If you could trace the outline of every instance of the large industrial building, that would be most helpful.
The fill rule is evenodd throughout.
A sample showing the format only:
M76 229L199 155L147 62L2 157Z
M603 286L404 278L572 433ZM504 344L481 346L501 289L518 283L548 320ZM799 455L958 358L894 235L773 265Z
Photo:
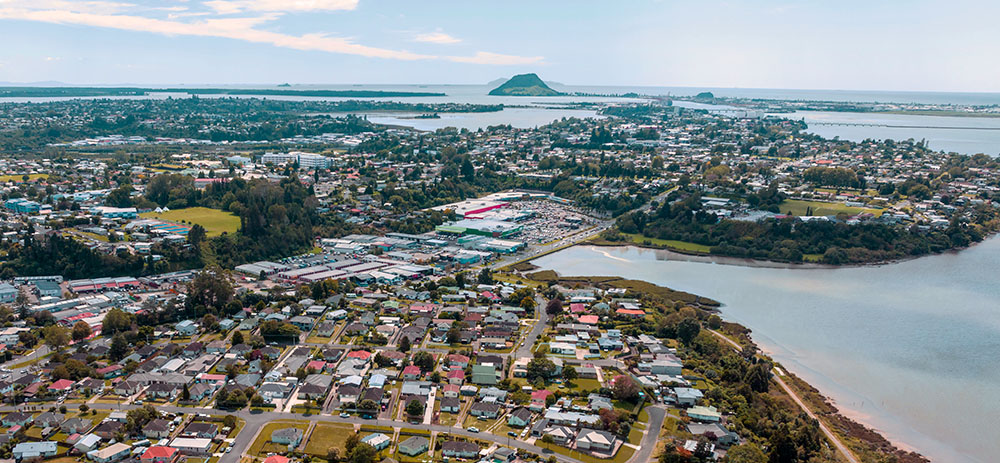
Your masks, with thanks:
M464 219L436 227L436 231L443 234L462 235L470 234L496 238L504 238L514 236L522 231L523 226L516 223L501 221L482 219Z

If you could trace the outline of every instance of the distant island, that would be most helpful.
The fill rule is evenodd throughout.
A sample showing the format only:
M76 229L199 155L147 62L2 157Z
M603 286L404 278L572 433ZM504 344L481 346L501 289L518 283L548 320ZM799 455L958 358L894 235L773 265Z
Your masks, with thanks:
M366 90L297 90L273 89L238 89L216 88L144 88L122 87L0 87L0 97L18 97L27 98L50 97L101 97L124 96L143 96L153 93L181 93L195 95L237 95L270 96L327 97L345 97L362 98L385 97L415 97L446 96L446 93L430 92L417 92Z
M558 96L563 94L551 88L534 73L516 75L501 85L489 92L489 95L496 96Z

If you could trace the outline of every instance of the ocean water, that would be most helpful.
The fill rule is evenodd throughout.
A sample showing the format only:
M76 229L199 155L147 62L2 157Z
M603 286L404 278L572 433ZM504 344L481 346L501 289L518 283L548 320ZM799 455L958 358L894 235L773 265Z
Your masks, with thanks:
M1000 268L1000 238L993 238L966 250L875 267L806 269L760 268L678 260L675 254L629 247L613 248L577 246L534 260L535 265L567 275L613 275L644 280L722 301L722 317L752 328L754 340L779 362L832 398L845 414L879 430L890 439L940 462L992 462L1000 452L1000 368L1000 289L995 276Z

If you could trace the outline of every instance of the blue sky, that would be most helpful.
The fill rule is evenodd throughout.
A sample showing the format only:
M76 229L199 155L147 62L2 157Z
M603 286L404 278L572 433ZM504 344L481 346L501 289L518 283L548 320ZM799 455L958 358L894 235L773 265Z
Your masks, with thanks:
M289 83L306 84L481 83L522 72L536 72L544 78L569 84L1000 92L1000 28L996 25L1000 4L984 1L895 1L891 0L769 1L567 1L225 0L0 0L0 82L60 81L76 84L220 84Z

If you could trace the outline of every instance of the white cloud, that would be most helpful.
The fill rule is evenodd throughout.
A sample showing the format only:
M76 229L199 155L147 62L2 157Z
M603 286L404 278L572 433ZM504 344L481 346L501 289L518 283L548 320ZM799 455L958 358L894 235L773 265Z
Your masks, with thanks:
M256 29L255 26L276 19L279 15L273 12L253 17L227 18L216 18L193 22L184 22L157 19L131 15L111 15L91 13L83 13L61 10L34 10L11 8L0 8L0 19L11 19L60 24L69 24L154 33L173 36L193 36L226 38L301 50L321 51L382 58L408 60L431 59L433 56L367 46L354 43L348 39L319 34L308 34L297 36Z
M60 57L56 57L48 56L43 59L47 62L61 61L60 60L62 59Z
M443 32L437 30L437 32L417 34L413 40L417 42L433 43L438 44L453 44L460 43L462 39L459 39Z
M266 12L319 11L352 10L357 8L358 0L211 0L203 3L220 14L233 14L245 11Z
M544 62L544 57L540 56L528 57L500 54L480 51L472 56L449 56L447 59L454 62L476 64L499 65L517 65L540 64Z
M316 9L354 9L358 0L219 0L207 2L215 8L215 13L183 11L179 8L169 8L166 20L140 15L137 11L150 10L130 4L107 1L90 1L72 2L64 0L0 0L0 19L86 26L173 36L215 37L271 45L277 47L309 51L317 51L396 60L445 60L461 63L491 65L515 65L538 64L544 60L541 56L525 57L480 51L471 56L440 56L362 45L350 39L323 33L311 33L299 35L263 30L260 26L275 21L289 11L304 11ZM461 41L441 31L417 36L416 40L429 43L452 44ZM226 16L232 12L241 12L243 8L254 11L251 16ZM208 17L194 19L202 14ZM239 9L226 9L232 6Z

